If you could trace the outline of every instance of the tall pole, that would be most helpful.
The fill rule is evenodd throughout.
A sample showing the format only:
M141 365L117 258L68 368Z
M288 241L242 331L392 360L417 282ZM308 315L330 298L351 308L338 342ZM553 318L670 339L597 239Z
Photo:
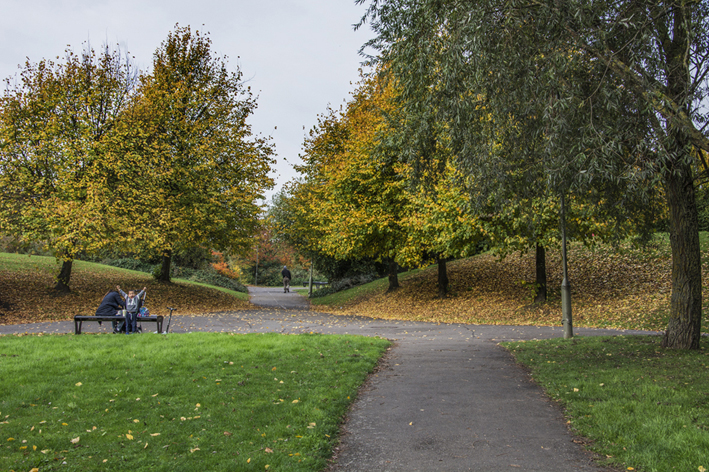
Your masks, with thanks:
M312 298L313 280L313 260L311 259L310 273L309 276L309 285L308 298Z
M571 306L571 287L568 279L567 258L567 244L566 240L565 213L565 198L563 192L561 198L561 213L560 217L562 242L562 258L563 278L561 286L562 318L562 323L565 340L573 337L572 311Z
M254 285L258 285L258 274L259 254L259 249L257 244L256 249L256 261L255 274L255 278Z

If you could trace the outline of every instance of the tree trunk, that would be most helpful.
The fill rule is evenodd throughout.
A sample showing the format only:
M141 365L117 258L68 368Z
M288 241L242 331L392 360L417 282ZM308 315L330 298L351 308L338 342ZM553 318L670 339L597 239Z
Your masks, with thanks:
M171 256L172 255L171 251L166 251L162 257L162 262L160 276L158 280L164 282L170 282Z
M670 318L662 343L663 347L682 349L699 349L702 308L701 259L698 229L698 214L696 203L688 135L681 125L676 124L669 120L667 148L673 156L666 166L663 176L665 182L670 218L670 238L672 254L672 289L670 305ZM690 81L689 65L686 53L689 49L690 36L687 29L691 8L687 5L680 3L672 11L672 42L665 45L667 84L672 98L682 107L685 112L689 113Z
M675 172L667 171L665 178L670 216L670 239L672 254L672 286L669 323L662 342L663 347L682 349L699 349L702 308L701 260L698 227L698 214L696 206L691 167L685 164L679 169L675 168Z
M70 289L69 284L71 276L73 260L73 256L72 258L64 259L63 261L61 270L57 278L57 282L53 290L64 293L69 293Z
M449 281L447 273L446 258L437 257L438 273L438 294L439 298L445 298L448 293Z
M537 243L536 248L536 274L535 285L536 295L534 301L535 304L545 303L547 299L547 289L546 266L546 259L545 248Z
M398 265L392 258L388 264L388 274L389 286L387 292L390 292L400 287L398 280Z

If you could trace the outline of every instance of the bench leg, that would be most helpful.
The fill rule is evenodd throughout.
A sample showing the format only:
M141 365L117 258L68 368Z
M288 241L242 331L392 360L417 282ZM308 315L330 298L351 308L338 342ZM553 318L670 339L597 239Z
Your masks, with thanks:
M157 327L157 331L160 335L162 333L163 321L162 319L158 319L156 322Z
M76 335L81 334L82 321L80 321L74 320L75 324L75 333Z

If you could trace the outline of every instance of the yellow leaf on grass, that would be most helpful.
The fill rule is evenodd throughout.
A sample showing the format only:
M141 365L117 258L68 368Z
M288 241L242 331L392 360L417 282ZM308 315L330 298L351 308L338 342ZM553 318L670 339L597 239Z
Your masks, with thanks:
M158 436L162 433L151 433L150 436L156 437L154 436Z
M292 403L294 404L299 402L299 400L293 400Z
M273 453L273 450L269 448L265 448L264 452L267 453Z
M136 419L134 419L133 422L135 423L139 423L140 420Z
M197 447L198 448L190 449L190 453L195 453L193 452L198 451L201 449Z
M39 469L38 468L34 468L29 471L31 472L39 472Z
M71 443L76 444L80 441L80 437L76 437L76 438L71 439Z
M247 460L247 463L250 463L251 461L251 460L249 457Z
M126 438L130 440L132 440L135 438L130 434L126 434Z
M146 441L144 448L145 450L148 446L148 443Z
M74 385L78 386L82 386L82 384L83 383L79 382Z

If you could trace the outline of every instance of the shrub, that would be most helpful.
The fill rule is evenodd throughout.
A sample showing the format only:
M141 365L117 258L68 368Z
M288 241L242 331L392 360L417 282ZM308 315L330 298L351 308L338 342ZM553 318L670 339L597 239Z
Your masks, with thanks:
M377 278L372 274L363 274L352 277L349 277L334 281L327 287L313 291L312 298L316 298L323 297L327 295L351 288L371 282Z
M141 261L137 259L129 258L121 258L117 259L104 259L99 262L102 264L125 269L133 270L150 273L153 271L153 265L146 262Z

